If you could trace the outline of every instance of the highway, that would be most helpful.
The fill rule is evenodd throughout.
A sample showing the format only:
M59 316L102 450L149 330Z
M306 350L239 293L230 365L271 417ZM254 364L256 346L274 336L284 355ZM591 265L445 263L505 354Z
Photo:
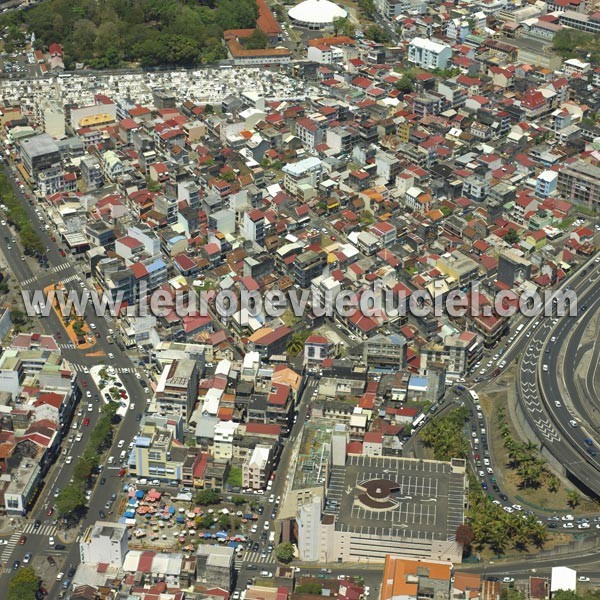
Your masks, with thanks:
M45 477L42 490L33 508L25 520L18 518L14 534L9 536L7 545L0 546L0 561L3 567L0 584L8 585L12 563L16 560L22 561L25 554L30 551L35 557L53 555L58 563L54 571L67 571L70 565L77 565L79 561L79 549L76 543L61 544L64 538L78 537L71 532L67 534L59 529L54 514L48 516L47 509L54 506L56 489L64 489L72 477L78 453L82 452L92 429L99 417L98 411L86 412L88 400L84 397L78 408L83 409L82 417L73 417L79 426L77 430L69 429L60 448L67 448L67 454L59 456ZM6 258L21 289L41 289L51 283L66 282L73 289L81 290L82 270L69 254L65 257L61 256L59 242L53 242L40 219L19 189L11 170L5 165L4 171L11 181L16 196L20 199L44 245L47 249L48 268L40 268L36 259L30 257L23 260L18 238L10 227L0 225L0 251ZM93 315L91 307L85 312L86 322L94 322L100 335L90 353L113 353L114 359L110 361L116 366L124 386L128 391L130 400L141 411L146 402L146 395L134 373L135 369L128 355L115 344L107 344L106 337L115 323ZM91 378L83 371L97 364L101 358L76 349L72 346L59 318L51 311L48 317L37 320L46 334L54 335L63 355L74 366L79 390L90 390L94 396L99 394ZM103 462L102 476L107 482L101 486L98 478L88 505L87 513L80 523L80 533L96 521L113 493L120 491L122 483L118 476L118 469L110 469ZM118 439L124 439L127 445L136 434L139 426L135 417L136 411L129 411L116 429L113 448L103 457L104 462L115 450ZM54 536L56 544L65 545L65 550L55 551L48 543L50 536ZM47 580L44 585L52 594L60 584ZM17 544L20 534L26 530L26 544ZM78 431L82 434L81 442L69 441ZM81 424L85 415L91 419L87 428ZM70 453L74 460L68 466L64 461ZM42 521L38 530L33 529L35 519ZM94 407L103 406L100 400ZM85 379L87 387L82 386Z
M542 447L552 454L564 467L566 475L586 492L600 497L600 458L595 450L591 449L583 440L592 436L585 426L571 426L570 421L579 422L578 415L570 412L570 403L565 400L559 381L559 361L567 360L573 365L565 369L565 376L568 372L572 381L576 353L573 349L581 338L582 332L587 329L596 311L600 309L600 288L597 284L600 268L595 262L590 274L577 284L579 316L575 318L564 317L556 322L546 318L530 337L524 351L519 374L521 392L520 397L525 415L541 443ZM563 353L560 349L570 337L571 341ZM573 400L577 406L576 395Z

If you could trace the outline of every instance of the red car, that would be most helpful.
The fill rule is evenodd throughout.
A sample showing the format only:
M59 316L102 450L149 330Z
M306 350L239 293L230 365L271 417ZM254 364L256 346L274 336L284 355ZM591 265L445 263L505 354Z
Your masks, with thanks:
M87 387L87 380L83 379L85 380L82 380L82 385L83 387Z
M54 508L53 507L49 507L46 512L47 517L48 516L51 516L53 514L54 510Z
M21 545L24 545L26 543L27 539L25 535L22 535L20 538L18 543Z
M83 421L83 425L85 426L89 426L90 422L90 419L86 417Z
M63 249L59 249L59 254L63 257L67 256L66 255L64 250Z
M120 390L120 397L124 399L128 398L127 397L127 393L126 392L122 390L121 392Z

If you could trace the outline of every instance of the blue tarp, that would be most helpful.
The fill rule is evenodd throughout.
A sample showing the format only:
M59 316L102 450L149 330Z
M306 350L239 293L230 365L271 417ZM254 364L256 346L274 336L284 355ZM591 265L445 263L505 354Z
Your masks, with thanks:
M135 505L137 504L137 500L134 498L130 498L128 502L129 505Z
M136 490L136 498L141 499L144 497L144 492L142 490L138 490L137 492Z
M185 517L181 516L179 516L176 518L176 522L179 523L184 523L185 521Z
M133 511L126 511L123 516L126 518L135 518L135 512Z
M176 512L176 508L174 507L169 507L169 509L168 510L170 514L174 514Z
M228 537L227 533L223 531L218 531L220 532L216 532L215 537L219 539L222 539Z
M203 537L205 538L203 539L210 539L212 536L212 534L208 532L206 532Z

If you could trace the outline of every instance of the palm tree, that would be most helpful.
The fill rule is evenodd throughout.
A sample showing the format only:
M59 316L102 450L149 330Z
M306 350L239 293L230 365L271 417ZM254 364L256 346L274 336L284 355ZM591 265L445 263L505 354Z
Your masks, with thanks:
M548 478L547 484L548 490L552 493L556 493L560 488L560 482L559 480L556 476L552 475Z
M572 508L574 508L579 505L579 504L581 500L581 495L575 490L570 490L567 494L567 501L568 505Z

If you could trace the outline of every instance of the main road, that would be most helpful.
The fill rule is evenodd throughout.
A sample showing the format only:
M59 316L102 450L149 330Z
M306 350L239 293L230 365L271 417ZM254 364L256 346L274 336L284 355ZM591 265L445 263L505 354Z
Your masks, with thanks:
M63 355L75 369L79 388L100 396L91 379L85 372L95 365L106 361L116 367L120 378L129 393L130 402L137 407L135 411L127 411L115 434L114 444L104 458L102 476L107 480L103 486L96 482L84 517L80 523L80 533L100 518L99 512L122 485L117 469L112 469L105 464L106 458L114 452L118 439L124 439L127 445L136 434L139 426L135 414L144 411L147 396L135 374L136 369L127 354L115 344L108 344L106 339L115 323L93 314L93 307L88 306L84 316L87 322L93 322L100 336L91 351L78 350L71 344L59 318L52 310L48 316L39 319L39 324L47 334L55 336ZM3 568L0 584L7 586L11 575L8 569L15 560L21 560L28 551L34 555L55 556L58 564L56 569L68 570L70 565L76 566L79 562L79 549L73 538L78 538L70 532L67 536L53 523L54 515L47 515L47 510L55 504L55 489L64 489L72 478L77 456L81 453L98 417L98 410L81 415L90 417L90 426L82 426L82 418L74 418L78 423L77 431L70 429L66 434L61 446L75 459L69 464L65 463L66 455L61 454L45 476L44 486L27 518L16 520L14 534L9 537L8 544L0 547L0 557ZM19 198L44 246L48 260L48 268L38 268L36 259L22 256L17 233L9 225L0 225L0 247L21 290L42 289L51 283L63 282L67 288L80 290L87 285L82 274L84 269L68 254L63 258L59 243L52 240L43 220L21 192L9 167L5 166L3 170L12 183L15 195ZM65 550L57 551L49 546L48 539L55 536L55 542L65 546ZM69 441L69 437L79 431L82 435L81 442ZM24 531L27 539L25 544L17 544L16 541ZM55 581L45 580L45 586L50 590ZM83 393L82 408L90 402ZM34 530L35 519L42 521L40 527ZM109 351L115 358L107 359ZM94 406L102 405L102 399ZM68 543L62 544L62 538Z

